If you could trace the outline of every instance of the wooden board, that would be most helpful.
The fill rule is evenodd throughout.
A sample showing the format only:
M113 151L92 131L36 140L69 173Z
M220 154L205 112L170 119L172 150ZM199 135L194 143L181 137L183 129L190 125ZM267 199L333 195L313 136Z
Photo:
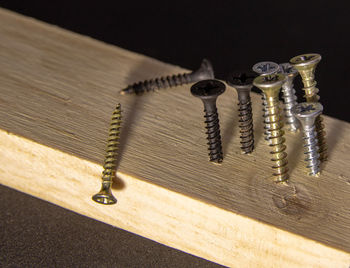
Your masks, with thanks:
M253 94L256 144L256 152L250 156L240 155L236 102L236 93L230 88L218 100L225 161L219 167L208 162L201 101L190 95L189 85L138 96L119 96L118 91L129 83L162 75L187 71L180 68L81 36L4 10L0 10L0 159L0 183L33 195L85 215L136 233L196 255L230 266L283 266L310 267L315 266L346 267L350 265L350 160L348 140L350 125L337 119L325 117L330 157L320 178L305 176L301 139L301 134L286 134L291 174L290 186L278 185L272 183L269 150L263 140L260 96ZM91 196L99 189L106 138L111 114L117 102L122 102L124 120L121 141L118 181L113 185L118 204L108 207L91 202Z

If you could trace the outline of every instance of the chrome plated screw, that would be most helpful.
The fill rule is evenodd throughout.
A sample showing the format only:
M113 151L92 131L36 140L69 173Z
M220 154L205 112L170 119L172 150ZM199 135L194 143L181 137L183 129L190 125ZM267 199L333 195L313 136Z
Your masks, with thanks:
M295 78L298 74L298 72L291 64L287 63L283 63L279 65L280 67L280 71L284 74L286 78L286 82L282 85L282 88L284 103L285 118L286 128L288 131L295 132L300 128L300 124L299 122L292 113L291 110L296 104L297 106L297 97L295 94L295 90L293 84L293 82Z
M274 74L279 72L280 68L278 64L274 62L266 61L262 61L264 62L259 62L253 65L252 70L255 72L260 75L269 75ZM265 127L264 129L265 139L268 142L270 142L270 136L269 131L271 127L268 114L267 103L266 96L264 92L262 92L263 115Z
M305 102L297 105L292 108L292 112L295 116L300 122L303 128L304 136L304 153L306 156L305 160L307 163L307 167L309 170L309 175L314 176L318 176L320 173L320 157L318 143L317 134L315 126L315 121L317 117L323 112L323 106L319 103Z

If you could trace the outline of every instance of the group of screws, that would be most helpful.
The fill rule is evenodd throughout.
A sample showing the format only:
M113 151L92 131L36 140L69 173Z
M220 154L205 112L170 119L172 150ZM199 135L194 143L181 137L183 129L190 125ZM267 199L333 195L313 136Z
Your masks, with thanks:
M321 116L323 109L322 105L318 102L319 98L314 75L316 67L321 58L320 54L305 54L291 58L290 63L279 64L272 62L259 62L252 67L252 71L234 72L227 77L226 83L237 91L241 150L245 154L251 154L254 149L254 139L252 109L250 94L253 85L262 91L264 126L265 139L271 148L271 159L273 163L273 176L275 182L286 182L289 178L287 157L284 133L284 128L289 131L295 132L302 128L304 135L304 153L309 176L318 176L320 172L320 162L327 160L327 148L325 140L325 134ZM205 121L207 132L209 160L215 163L221 163L223 159L218 111L216 104L217 97L223 93L226 87L224 83L214 79L214 74L212 66L208 60L204 59L199 69L191 73L179 74L135 83L120 91L121 94L140 94L150 91L187 84L196 83L190 87L192 95L201 99L204 105ZM99 193L93 196L94 201L104 204L115 204L116 200L111 192L111 185L116 173L115 163L117 155L117 146L119 137L121 118L120 103L113 113L102 180L102 187ZM299 72L301 76L304 86L306 101L298 104L293 82ZM282 88L284 107L284 118L280 106L279 95Z

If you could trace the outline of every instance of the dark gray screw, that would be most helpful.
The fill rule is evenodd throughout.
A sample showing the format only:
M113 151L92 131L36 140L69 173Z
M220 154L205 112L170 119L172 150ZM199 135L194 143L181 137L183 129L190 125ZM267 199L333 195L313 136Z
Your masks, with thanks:
M212 65L209 60L203 58L201 65L198 70L194 71L191 73L187 73L157 78L149 80L141 81L128 86L127 88L121 90L120 94L124 95L125 94L141 94L145 92L154 91L158 89L164 89L169 87L173 87L181 85L188 84L207 79L214 79L214 73Z
M257 76L254 72L250 71L244 72L235 72L230 74L227 79L227 84L236 89L238 95L239 117L240 136L241 142L241 148L242 152L246 154L251 153L254 149L254 142L253 125L252 110L250 94L251 90L253 86L253 79Z
M309 170L309 175L314 176L318 176L320 173L320 157L318 144L317 133L315 127L315 121L318 116L323 112L323 106L319 103L305 102L296 105L291 110L297 119L298 118L303 128L304 136L304 153L306 156L305 160L307 163L307 167Z
M252 70L258 74L261 75L270 75L279 72L280 68L278 64L274 62L266 61L262 61L264 62L259 62L253 65ZM266 141L270 142L270 134L269 132L271 128L271 125L269 121L269 120L266 97L264 93L262 93L263 107L263 114L265 126L265 130L264 132Z
M204 107L206 128L207 130L206 135L207 133L209 155L210 161L214 162L221 163L223 159L222 146L221 141L220 130L218 114L216 104L216 100L218 96L222 94L225 90L225 84L217 80L204 80L199 82L198 82L191 87L191 92L193 96L198 97L203 101Z

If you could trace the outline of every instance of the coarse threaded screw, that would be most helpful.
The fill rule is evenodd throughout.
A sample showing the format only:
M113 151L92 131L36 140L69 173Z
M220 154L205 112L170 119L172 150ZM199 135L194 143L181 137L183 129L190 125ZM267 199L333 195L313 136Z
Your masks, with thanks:
M274 171L273 175L275 178L275 182L282 182L287 181L289 177L287 164L288 164L287 158L286 147L285 143L284 132L282 129L283 124L280 117L279 94L281 87L285 81L285 76L282 74L274 74L268 75L260 76L254 79L253 84L265 93L266 97L268 114L269 122L271 127L270 132L270 141L269 145L273 148L272 149L271 153L274 164L272 167Z
M212 65L209 60L203 58L201 65L197 70L190 73L178 74L170 76L156 78L154 79L142 81L135 83L120 91L120 94L124 95L125 94L141 94L145 92L154 91L158 89L164 89L169 87L173 87L192 83L203 80L210 79L214 79L214 73Z
M253 152L254 148L254 136L253 127L252 108L250 94L251 90L253 86L253 79L257 76L254 72L250 71L243 72L234 72L229 75L227 79L227 84L236 89L238 96L238 102L239 110L238 108L239 116L239 123L240 131L241 147L242 153L247 154Z
M252 70L259 75L268 75L273 74L279 72L279 66L277 63L269 61L262 61L264 62L259 62L253 65ZM263 91L262 95L263 105L263 115L265 127L264 133L265 137L265 140L269 142L270 140L270 136L269 131L271 127L270 124L268 114L267 103L265 95Z
M288 131L295 132L300 128L300 126L299 122L292 113L291 110L296 104L297 106L297 96L296 96L294 87L293 82L295 78L298 74L298 72L291 64L287 63L283 63L279 65L280 67L280 71L285 75L286 79L285 83L282 86L283 97L284 101L285 121L286 125L285 127Z
M307 163L307 167L309 170L309 175L314 176L318 176L320 173L320 162L319 158L320 156L318 151L319 149L317 143L318 143L316 130L315 129L315 119L322 113L323 107L320 103L305 102L297 105L292 108L292 112L299 120L303 128L304 136L304 153L306 156L305 160Z
M207 131L206 134L207 134L209 155L210 161L214 162L221 163L223 159L222 146L221 142L220 129L218 114L216 104L217 97L222 94L225 90L225 85L221 82L217 80L203 80L198 82L191 87L191 92L193 96L198 97L203 101L204 106L205 118L205 122Z
M321 55L313 53L305 54L294 57L289 62L297 69L301 76L303 81L306 100L308 102L318 102L320 98L318 94L319 90L316 87L317 82L315 80L315 72L317 65L321 59ZM322 115L320 114L315 121L318 143L320 157L320 161L322 162L327 160L327 147L324 128Z
M109 136L107 144L107 150L106 157L104 163L104 169L102 177L102 186L100 191L91 198L96 202L107 205L114 204L118 201L113 195L111 191L112 184L114 179L116 175L116 162L119 140L121 124L121 106L119 103L113 113L109 130Z

